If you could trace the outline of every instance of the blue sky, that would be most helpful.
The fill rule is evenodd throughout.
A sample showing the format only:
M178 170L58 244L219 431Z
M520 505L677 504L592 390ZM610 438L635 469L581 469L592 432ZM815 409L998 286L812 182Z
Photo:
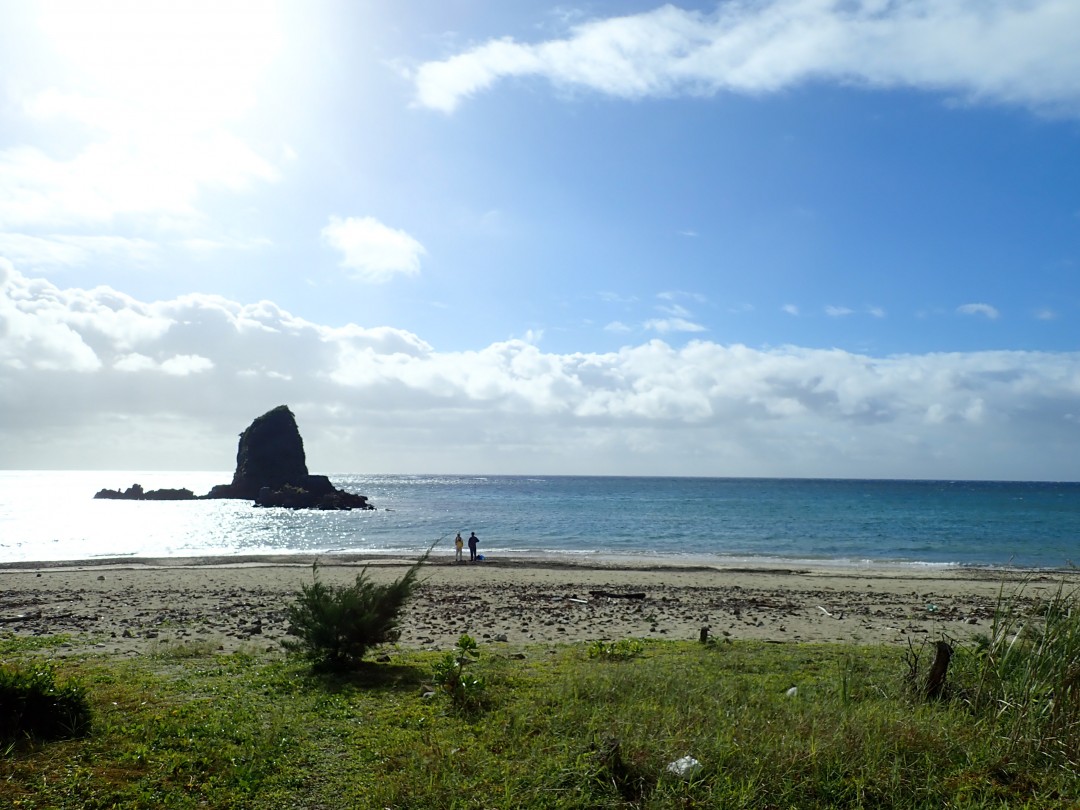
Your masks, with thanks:
M443 0L405 3L119 2L0 2L0 390L0 465L11 468L232 469L235 435L255 416L282 402L295 409L314 471L1080 479L1080 284L1080 6L1068 0L759 0L755 2L546 4Z

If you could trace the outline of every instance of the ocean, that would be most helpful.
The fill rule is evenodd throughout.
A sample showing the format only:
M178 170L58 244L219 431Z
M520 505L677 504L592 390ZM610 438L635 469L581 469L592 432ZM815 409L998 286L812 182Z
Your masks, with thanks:
M187 487L199 495L232 478L228 472L102 472L0 471L0 563L135 557L183 557L337 553L415 555L440 538L435 554L453 555L453 534L476 531L485 558L565 556L687 562L871 565L1067 567L1080 562L1080 483L639 477L421 475L330 475L337 487L369 496L375 511L323 512L256 508L243 501L144 502L93 500L100 488L123 489L137 482L146 488Z

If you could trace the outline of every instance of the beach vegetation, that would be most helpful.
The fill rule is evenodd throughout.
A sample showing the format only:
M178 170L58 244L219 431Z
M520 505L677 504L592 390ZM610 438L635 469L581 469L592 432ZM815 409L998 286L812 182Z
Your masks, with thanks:
M1065 592L1061 587L1050 597L1037 600L1030 610L1020 610L1017 599L1000 597L989 634L976 637L973 644L961 648L955 658L956 698L965 703L980 721L1001 735L1007 757L1014 757L1020 752L1037 752L1064 767L1080 771L1080 594Z
M80 736L90 731L91 711L85 687L73 679L58 681L52 666L47 661L34 661L25 666L13 665L0 665L0 740L9 743L25 738L52 740Z
M218 643L207 639L198 640L176 640L166 641L152 654L155 658L164 659L179 659L204 657L210 655L217 650Z
M0 635L0 656L4 656L24 652L50 650L73 644L75 640L70 634L64 633L45 635L19 635L11 633Z
M467 634L461 634L453 650L447 652L434 664L432 672L435 684L452 699L455 706L465 710L474 710L482 707L484 695L485 681L470 665L475 663L480 657L480 649L475 640Z
M353 584L336 586L320 581L317 560L312 567L312 584L303 585L295 600L288 608L289 634L297 638L284 641L286 649L307 658L316 669L339 671L357 668L370 648L397 641L400 635L399 624L401 612L417 585L419 570L430 554L430 548L403 576L389 583L377 583L368 578L367 565L356 576Z
M1068 664L1052 671L1042 655L1068 655L1076 635L1076 599L1064 596L1029 613L1007 603L992 632L978 644L956 643L946 693L932 701L908 689L903 647L740 641L715 646L692 641L640 640L640 653L616 664L591 653L592 643L489 648L460 638L452 651L394 650L390 662L343 674L314 673L304 660L269 654L189 654L169 659L77 655L56 666L85 685L94 716L93 734L78 739L22 746L1 758L0 805L21 808L152 807L670 808L709 807L1071 808L1080 806L1080 780L1076 780L1076 698ZM453 701L432 699L430 683L438 672L472 676L484 683L482 711L461 711ZM26 666L40 654L28 651L13 656ZM673 767L688 756L699 764L690 769Z
M639 639L621 639L616 641L609 641L597 640L589 644L587 648L587 657L608 660L628 660L640 656L644 651L645 647L644 642Z

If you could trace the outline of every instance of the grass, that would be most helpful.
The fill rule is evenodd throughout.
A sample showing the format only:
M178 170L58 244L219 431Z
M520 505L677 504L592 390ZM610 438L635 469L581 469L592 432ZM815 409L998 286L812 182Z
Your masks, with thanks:
M259 654L218 655L207 647L185 646L145 659L68 658L56 670L83 683L93 703L93 733L87 738L47 743L24 741L0 758L0 806L18 808L280 808L725 807L1071 808L1080 805L1075 756L1080 740L1069 666L1054 668L1040 660L1067 651L1076 634L1075 600L1061 595L1034 620L1001 610L994 634L981 644L957 650L947 698L928 702L914 697L906 682L904 649L841 645L632 641L622 654L591 654L589 644L526 648L522 659L486 645L467 670L483 682L483 708L463 707L431 682L444 653L396 651L390 663L364 665L352 674L313 674L303 661ZM667 764L685 755L695 757L703 766L689 781L665 773ZM2 660L27 663L44 652L0 644Z

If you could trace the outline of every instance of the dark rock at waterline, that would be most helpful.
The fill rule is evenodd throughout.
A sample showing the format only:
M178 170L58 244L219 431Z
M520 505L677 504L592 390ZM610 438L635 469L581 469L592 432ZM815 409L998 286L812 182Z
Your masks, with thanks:
M237 454L237 464L231 484L216 485L202 499L237 499L252 500L256 506L330 510L373 509L366 496L345 492L334 487L327 476L309 474L307 467L303 442L293 414L287 406L281 405L255 419L240 436ZM140 500L187 500L196 498L189 489L145 491L138 483L124 491L102 489L94 498Z
M311 508L327 510L374 509L368 502L367 497L339 490L333 487L325 476L308 475L303 486L286 484L276 490L268 486L260 489L254 500L256 506L294 508ZM325 488L319 481L325 482Z
M193 492L187 488L173 489L167 488L145 491L141 485L136 483L125 490L118 490L102 489L95 494L95 499L148 500L192 500L196 498Z

